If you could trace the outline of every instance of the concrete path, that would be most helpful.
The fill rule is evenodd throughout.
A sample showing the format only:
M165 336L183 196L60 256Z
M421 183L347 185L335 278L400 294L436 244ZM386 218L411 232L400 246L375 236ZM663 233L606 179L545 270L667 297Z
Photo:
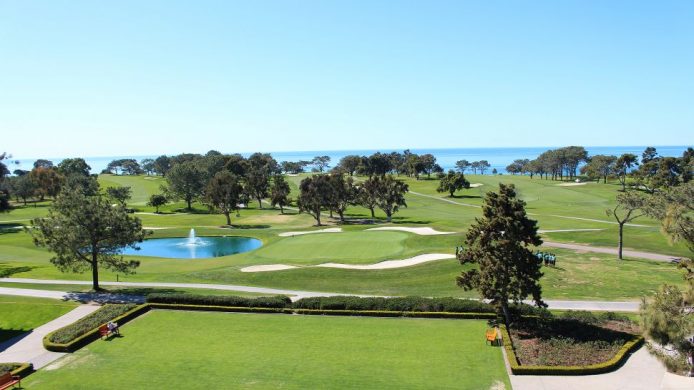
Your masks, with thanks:
M607 374L580 376L540 376L510 375L510 380L514 390L582 390L586 389L595 390L654 390L658 389L677 390L694 389L694 378L683 377L667 373L662 363L648 352L646 348L642 347L630 357L622 367L615 371Z
M123 282L101 282L103 286L137 287L185 288L247 292L275 295L289 295L293 301L306 297L327 296L356 296L367 297L375 295L366 295L324 292L278 289L250 286L188 283ZM122 294L112 294L78 293L10 288L0 287L0 294L15 295L51 297L58 299L71 299L86 302L92 301L105 302L119 301L134 302L142 301L142 296ZM637 312L639 308L639 302L618 301L583 301L545 300L550 309L565 310L609 311L632 312ZM53 280L12 278L0 278L0 282L11 283L85 285L92 285L87 281Z
M0 344L0 362L31 362L36 370L56 360L66 354L63 353L51 352L44 349L43 344L43 338L49 333L72 323L96 310L101 306L94 304L84 304L76 308L64 315L33 330L26 335L21 335Z
M561 243L548 241L544 241L542 245L544 247L550 247L597 253L612 254L616 256L618 252L617 248L599 247L588 245L579 244ZM669 262L680 258L677 256L673 256L653 253L629 250L623 250L623 257L638 258L658 261Z

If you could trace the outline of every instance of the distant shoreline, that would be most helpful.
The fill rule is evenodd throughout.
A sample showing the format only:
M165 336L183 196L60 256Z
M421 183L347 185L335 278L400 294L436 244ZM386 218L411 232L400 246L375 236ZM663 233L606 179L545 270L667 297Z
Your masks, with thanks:
M446 170L455 168L455 161L463 159L471 161L488 160L491 165L490 171L495 168L500 173L506 173L505 167L516 159L533 159L543 152L556 147L482 147L478 148L411 148L411 152L419 154L431 153L437 158L437 162ZM382 149L346 150L325 150L269 152L278 162L289 161L310 160L317 155L327 155L331 157L331 167L338 163L340 158L350 154L367 155L377 152L389 153L393 151L401 152L405 149ZM639 156L647 146L584 146L590 155L603 154L620 155L624 153L632 153ZM121 155L119 156L87 157L83 156L70 156L84 158L91 167L92 173L100 173L111 160L126 158L133 158L139 161L145 158L155 158L159 155ZM13 158L5 162L11 171L17 169L31 169L33 162L38 158L48 159L56 163L67 157L58 157L52 158L38 157L36 158ZM655 146L661 156L678 157L690 146L685 144L678 146ZM253 152L238 152L246 157ZM235 152L221 151L230 154ZM179 153L170 153L167 155L174 155ZM19 161L19 165L13 163Z

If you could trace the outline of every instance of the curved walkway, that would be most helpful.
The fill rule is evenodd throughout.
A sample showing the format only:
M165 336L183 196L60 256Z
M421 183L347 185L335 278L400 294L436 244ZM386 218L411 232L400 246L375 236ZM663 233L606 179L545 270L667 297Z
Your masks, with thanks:
M598 390L604 389L609 390L615 389L626 390L654 390L658 389L677 390L694 389L694 378L688 378L667 373L662 363L648 352L647 347L642 347L628 358L623 366L614 372L596 375L574 376L541 376L509 375L513 390L581 390L585 389Z
M192 283L123 282L100 282L104 286L184 288L246 292L277 295L286 295L295 300L307 297L328 296L349 296L372 297L378 295L349 294L345 293L324 292L293 290L258 287L253 286ZM639 302L631 301L577 301L555 300L545 300L550 309L568 310L610 311L635 312L639 310ZM90 281L55 280L12 278L0 278L0 282L11 283L67 285L91 285ZM97 299L104 301L110 296L118 296L119 294L76 293L49 291L48 293L60 293L60 299L71 299L71 297L81 297L82 301L87 301ZM29 295L38 292L46 292L42 290L19 289L0 287L0 294L13 295L38 296L39 295Z
M84 304L56 319L34 329L26 335L21 335L0 344L0 362L29 362L33 364L35 369L39 369L65 355L65 353L50 352L44 349L43 344L43 338L49 333L72 323L84 317L98 309L101 306L94 304ZM41 291L39 290L29 290L32 291Z
M580 251L618 255L618 248L598 247L581 244L559 243L558 242L544 241L542 245L544 247L550 247ZM639 251L627 250L623 250L623 256L628 257L645 259L666 262L671 262L680 258L677 256L673 256Z

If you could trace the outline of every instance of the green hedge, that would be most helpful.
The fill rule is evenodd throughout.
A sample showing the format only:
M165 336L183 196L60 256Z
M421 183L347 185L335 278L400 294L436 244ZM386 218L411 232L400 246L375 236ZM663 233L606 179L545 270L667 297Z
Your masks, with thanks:
M523 366L519 364L513 345L512 340L505 326L501 324L501 330L506 354L511 370L514 375L557 375L561 376L574 375L588 375L606 373L614 370L622 365L633 351L637 350L644 343L644 337L635 335L631 340L627 341L611 359L605 362L586 366Z
M292 307L296 309L376 311L417 312L447 312L470 313L494 313L494 308L490 305L481 301L455 298L392 297L393 298L377 297L335 296L331 297L321 297L303 298L293 303Z
M429 318L468 319L493 319L497 318L496 313L482 313L434 312L400 311L371 310L326 310L304 309L293 309L293 313L304 315L326 315L349 316L387 317Z
M147 298L147 303L180 304L202 305L213 306L250 307L279 308L291 307L291 301L289 297L285 296L259 297L253 298L234 296L195 295L191 294L150 294Z
M87 316L65 327L55 330L44 337L43 342L45 348L50 351L61 352L71 352L79 348L100 337L98 330L100 326L110 321L118 322L120 326L150 309L146 305L124 304L108 304Z
M0 375L4 374L9 371L12 375L17 375L21 377L24 377L33 371L33 365L30 363L0 363Z

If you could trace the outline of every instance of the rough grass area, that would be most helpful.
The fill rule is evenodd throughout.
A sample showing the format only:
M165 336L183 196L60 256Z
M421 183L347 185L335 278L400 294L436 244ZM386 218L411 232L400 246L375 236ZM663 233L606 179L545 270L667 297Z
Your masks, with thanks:
M545 318L528 318L521 320L511 328L511 335L518 360L521 365L530 366L582 366L601 363L607 361L613 357L625 343L631 339L633 334L638 333L638 327L626 317L601 314L597 316L587 312L566 312L557 317Z
M335 389L433 388L488 389L495 383L510 388L500 348L485 346L483 334L487 325L485 321L306 316L169 311L155 310L123 326L121 338L95 342L28 377L25 386L32 389L51 388L67 389L184 388Z
M16 296L0 296L0 342L2 342L38 327L68 312L78 305L75 303L61 301L52 299L21 297Z

